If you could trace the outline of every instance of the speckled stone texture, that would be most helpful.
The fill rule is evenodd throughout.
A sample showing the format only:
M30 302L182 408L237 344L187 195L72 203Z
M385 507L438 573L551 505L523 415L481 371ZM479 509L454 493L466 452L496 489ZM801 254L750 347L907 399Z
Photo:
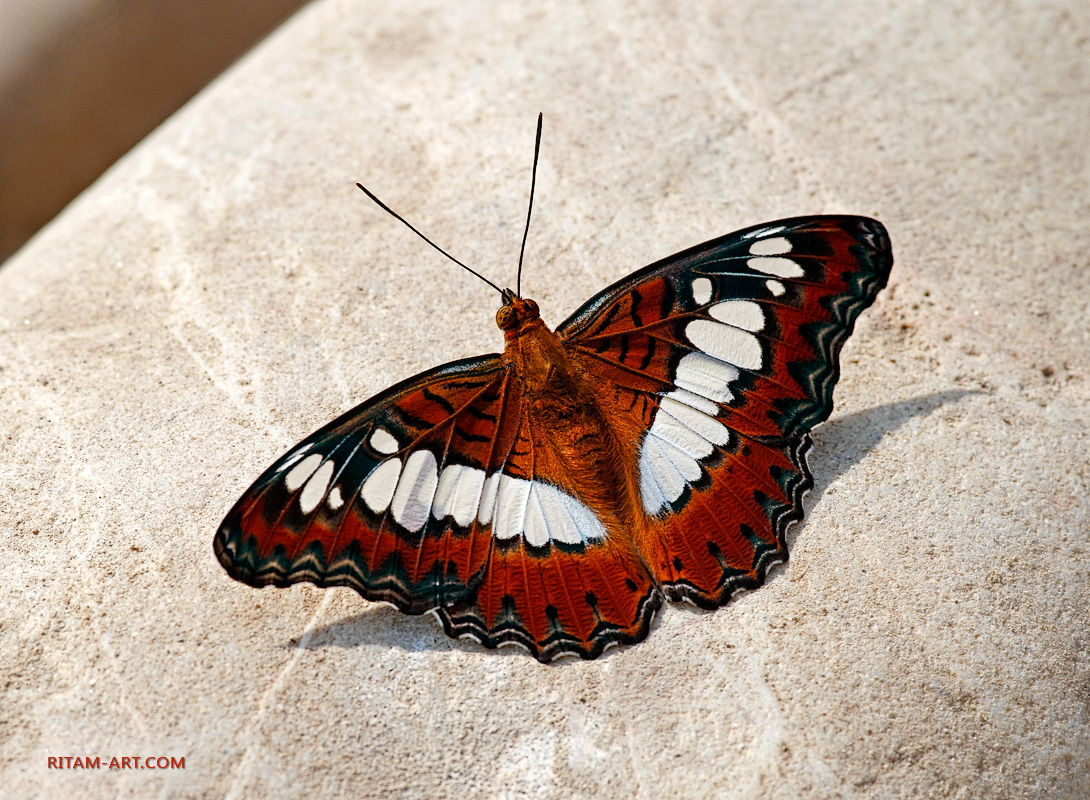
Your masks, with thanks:
M1090 173L1090 13L1084 3L556 3L532 12L522 5L318 1L297 16L129 154L0 270L0 554L0 786L5 797L748 798L1085 798L1090 781L1090 413ZM542 163L524 286L553 325L601 287L652 260L745 225L801 213L873 214L889 227L897 260L891 280L845 349L834 417L816 432L807 520L791 532L792 557L763 587L710 614L670 607L642 645L545 667L523 653L448 640L430 617L406 617L345 590L255 590L228 579L210 548L220 517L263 468L300 437L392 382L443 361L499 349L494 293L441 258L367 201L352 184L360 179L449 250L503 284L515 274L537 111L546 113ZM184 756L184 770L106 769L110 757ZM49 756L99 756L100 770L48 769Z

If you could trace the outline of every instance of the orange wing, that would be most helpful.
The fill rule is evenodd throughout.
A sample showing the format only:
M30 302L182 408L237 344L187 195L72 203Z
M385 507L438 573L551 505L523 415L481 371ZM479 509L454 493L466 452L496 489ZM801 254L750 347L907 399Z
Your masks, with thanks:
M634 470L645 518L639 544L642 555L667 597L712 607L725 603L736 589L759 586L770 563L788 558L783 534L789 523L802 517L801 495L813 485L805 461L810 429L830 415L840 349L858 317L884 286L892 264L888 236L879 222L859 217L809 217L769 223L726 236L654 264L602 292L557 329L572 355L598 387L598 401L613 421Z

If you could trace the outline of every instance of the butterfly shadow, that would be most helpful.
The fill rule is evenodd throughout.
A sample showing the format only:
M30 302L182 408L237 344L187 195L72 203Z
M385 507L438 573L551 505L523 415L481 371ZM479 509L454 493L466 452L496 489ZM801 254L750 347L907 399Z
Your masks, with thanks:
M885 435L895 431L913 418L926 417L942 406L982 392L970 390L945 390L899 402L885 404L842 416L824 423L815 433L815 446L809 453L809 464L815 484L804 502L807 510L812 509L831 485L842 475L859 463L879 444ZM317 628L301 643L297 640L284 643L285 648L323 649L329 647L351 648L362 647L395 648L407 652L434 650L484 652L478 643L448 638L433 615L407 616L388 605L375 603L358 613ZM790 527L787 534L788 546L791 550L804 527L804 521ZM672 608L699 615L715 613L684 603L673 603ZM526 653L519 647L504 647L497 654L514 657L526 657ZM562 666L579 660L565 658L552 663L552 666ZM777 579L780 570L773 568L765 582ZM658 614L651 627L652 633L660 622L662 615ZM627 647L609 649L603 656Z
M946 390L898 402L880 405L831 420L821 425L812 435L815 444L808 455L808 464L815 482L803 504L808 511L816 505L830 485L850 469L860 463L881 441L887 434L894 432L913 418L928 416L942 406L957 402L966 396L980 394L980 390ZM791 528L796 536L803 522ZM796 538L789 532L789 546Z
M807 459L814 483L804 500L805 517L786 531L786 541L789 553L793 550L798 537L803 533L810 513L831 485L874 450L886 435L894 432L913 418L926 417L942 406L960 401L963 397L984 393L978 390L944 390L898 402L880 405L833 419L822 424L813 433L814 444ZM699 615L715 613L715 609L706 611L686 602L671 606L684 612ZM764 583L767 584L779 578L782 561L771 568Z

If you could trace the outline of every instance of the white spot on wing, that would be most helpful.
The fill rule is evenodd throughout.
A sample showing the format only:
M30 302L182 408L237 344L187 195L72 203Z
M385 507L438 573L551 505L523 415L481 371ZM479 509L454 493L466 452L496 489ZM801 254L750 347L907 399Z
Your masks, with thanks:
M550 540L550 526L545 515L538 492L534 491L535 484L531 483L531 490L528 496L523 534L524 540L532 547L544 547ZM553 522L560 523L561 519L557 519Z
M368 507L376 514L385 512L389 505L399 482L402 465L399 459L394 458L381 463L365 480L361 490L361 496Z
M740 373L734 366L700 352L694 352L684 356L678 364L674 381L677 386L705 397L717 403L726 403L734 399L729 385L739 377Z
M766 283L766 287L773 296L780 296L784 294L785 288L781 282L774 280L768 280Z
M599 518L586 506L560 489L540 481L529 481L500 473L493 473L484 483L478 520L486 524L492 520L492 535L499 540L509 540L521 535L530 546L541 547L551 542L575 544L604 539L607 533Z
M653 437L647 437L641 446L639 463L640 491L641 498L645 511L650 514L655 514L661 509L669 505L670 501L667 496L667 492L655 476L655 461L662 457L661 450L656 447L653 451L650 443L659 441Z
M763 330L765 323L764 311L758 303L746 300L731 300L718 303L707 309L709 315L715 319L733 326L753 332Z
M710 416L715 416L718 412L718 407L716 403L701 395L681 388L668 392L664 397L683 403Z
M295 466L291 470L285 477L285 486L288 492L294 492L306 482L319 466L324 458L321 454L315 453L308 456Z
M585 505L556 487L539 482L534 482L532 491L539 503L544 518L548 524L551 540L569 544L605 539L607 533L597 515Z
M432 515L437 521L451 515L459 526L466 527L471 523L480 506L485 479L484 471L469 466L453 464L444 468L439 478L432 506Z
M774 257L758 257L750 258L747 262L748 267L761 272L783 278L796 278L805 277L805 271L794 259L772 256Z
M639 464L640 489L643 506L648 513L655 514L678 499L686 486L698 480L703 474L699 461L713 454L715 445L726 445L731 439L730 429L714 417L718 405L704 395L683 389L678 389L662 397L659 408L655 412L651 427L641 446ZM711 370L721 369L719 375L738 375L727 365L704 356L710 364L701 364ZM707 373L693 370L705 384L709 382Z
M698 305L703 305L709 302L712 296L713 288L711 281L703 276L692 280L692 291L694 299Z
M709 355L741 368L751 370L759 370L762 365L762 355L760 342L753 334L735 327L708 320L693 320L686 326L685 333L692 344Z
M278 468L278 472L285 470L294 463L308 450L313 446L313 443L309 443L300 447L285 458Z
M712 454L714 450L712 444L680 422L677 418L659 409L656 413L650 430L650 434L670 443L697 459L702 459Z
M440 520L451 514L452 504L458 481L461 476L462 471L469 468L463 465L452 464L445 467L440 474L431 510L434 519Z
M642 445L639 464L641 496L645 510L652 514L656 513L663 507L678 500L688 483L699 479L701 472L699 464L690 456L670 443L655 436L646 436Z
M422 529L427 520L432 504L438 481L437 464L435 457L430 450L422 449L412 453L406 461L391 502L391 513L398 524L408 531L415 533Z
M514 538L523 532L530 485L528 481L501 474L498 488L495 515L492 528L493 536L502 540Z
M329 493L327 500L327 503L330 509L336 511L344 505L344 501L340 491L340 488L335 486Z
M709 415L686 404L665 396L661 401L660 410L656 412L656 416L663 411L674 417L680 422L698 435L712 444L725 445L729 441L730 435L729 429L725 425Z
M377 451L384 454L392 454L398 451L400 447L399 442L386 430L380 427L376 427L369 440L371 447Z
M300 509L304 514L308 514L315 509L324 497L335 468L334 462L330 460L324 462L313 474L307 482L299 498Z
M751 255L758 256L769 256L786 254L792 251L792 244L787 238L781 237L776 237L757 241L752 244L749 251Z
M501 473L497 472L487 477L482 491L480 507L478 513L478 520L483 524L489 524L494 514L496 505L496 501Z

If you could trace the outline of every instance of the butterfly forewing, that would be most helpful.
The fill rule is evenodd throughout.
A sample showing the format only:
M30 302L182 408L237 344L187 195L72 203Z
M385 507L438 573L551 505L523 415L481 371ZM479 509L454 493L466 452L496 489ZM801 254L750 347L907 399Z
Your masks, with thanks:
M323 586L349 585L368 598L392 602L403 610L418 613L462 596L482 575L489 556L489 538L479 534L478 508L482 483L473 477L502 465L517 425L502 426L509 408L519 406L518 387L501 368L498 355L448 364L388 390L313 434L264 474L244 495L225 519L216 538L216 554L233 577L253 585L283 585L307 580Z
M788 522L802 517L801 496L812 485L805 463L808 431L830 414L840 349L858 316L885 284L892 262L885 229L876 221L854 217L810 217L765 224L709 242L648 267L596 296L557 329L574 357L595 380L601 402L615 420L635 470L647 528L642 551L650 569L670 598L686 598L705 606L721 605L737 588L759 585L769 564L787 557L783 534Z

